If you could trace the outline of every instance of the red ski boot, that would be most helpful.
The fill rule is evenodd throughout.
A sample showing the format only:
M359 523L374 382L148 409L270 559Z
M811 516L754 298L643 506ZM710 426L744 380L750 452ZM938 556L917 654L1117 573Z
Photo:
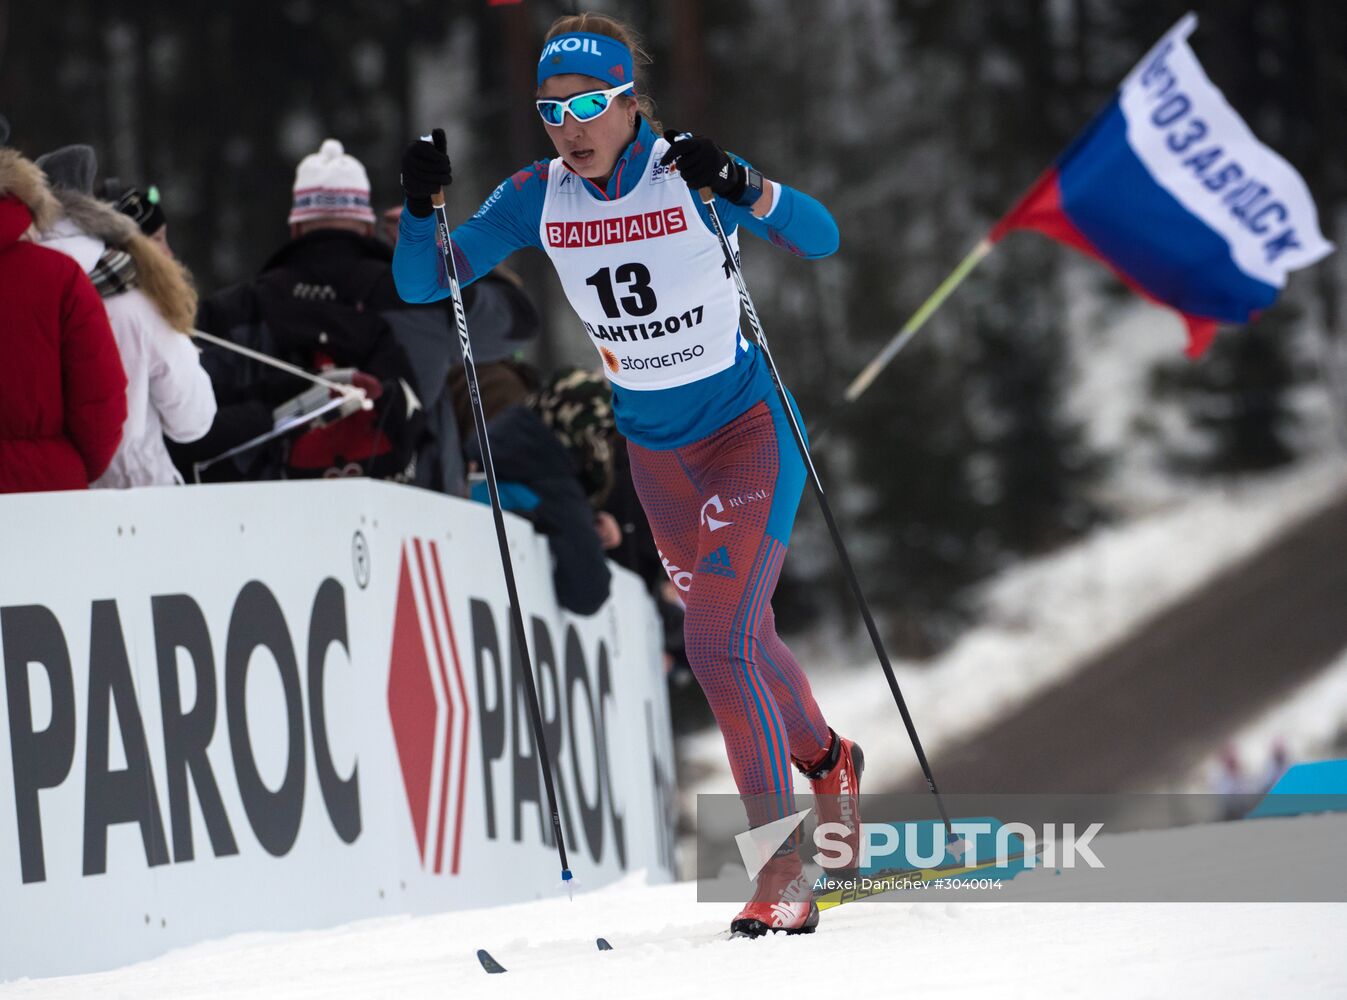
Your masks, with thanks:
M832 877L845 878L858 872L861 864L860 842L861 822L859 811L860 780L864 767L864 758L861 748L851 741L841 737L830 729L831 742L828 752L811 766L795 759L796 766L810 781L819 823L840 823L851 832L842 838L851 850L852 863L848 868L829 872Z
M761 937L770 931L791 934L812 933L818 924L819 909L812 899L811 882L804 874L800 858L795 850L784 850L771 858L759 873L753 897L732 921L730 929L732 936Z

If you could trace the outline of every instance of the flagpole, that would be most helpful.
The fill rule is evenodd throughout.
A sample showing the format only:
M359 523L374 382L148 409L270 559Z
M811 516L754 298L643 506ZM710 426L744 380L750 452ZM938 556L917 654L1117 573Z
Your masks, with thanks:
M991 252L1000 241L1013 227L1014 221L1026 206L1031 204L1049 179L1053 170L1049 167L1013 202L1011 206L918 309L883 349L852 382L845 391L843 401L819 427L815 436L819 439L826 433L828 425L842 407L850 405L866 391L880 373L909 342L952 293Z
M829 414L814 436L821 439L828 425L842 408L855 402L869 387L880 373L911 340L929 318L990 252L1005 234L1015 227L1014 221L1049 179L1053 169L1051 164L1013 204L991 229L870 363L852 382L845 391L843 402ZM1072 141L1050 163L1055 164L1098 125L1100 114L1096 113ZM1196 16L1190 13L1180 23Z
M991 252L1004 236L1015 227L1015 221L1026 207L1032 204L1053 173L1051 166L1038 176L919 308L875 358L858 374L845 391L843 400L811 433L812 439L822 440L841 409L855 402L870 386L880 373L909 342L952 293ZM1067 151L1079 140L1079 136L1066 146ZM1062 153L1051 162L1056 163ZM1082 134L1090 128L1088 124Z
M845 391L844 400L846 404L852 403L868 389L878 375L909 342L952 293L993 249L996 243L989 236L983 238L962 260L894 336L886 346L856 377Z
M1050 165L1028 187L894 336L886 346L847 387L842 401L810 435L820 441L841 409L855 402L870 386L881 372L912 339L930 317L1012 228L1024 208L1032 203L1051 176L1055 164L1082 139L1100 120L1097 112L1064 149L1050 161Z

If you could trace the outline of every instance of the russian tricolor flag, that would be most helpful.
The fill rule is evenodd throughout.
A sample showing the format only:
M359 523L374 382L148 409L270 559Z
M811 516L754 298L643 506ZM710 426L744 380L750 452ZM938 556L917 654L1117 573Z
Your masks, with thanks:
M1191 13L1176 25L1125 79L1117 95L989 235L993 243L1013 229L1034 229L1108 264L1135 290L1178 311L1189 325L1188 355L1199 356L1213 340L1218 323L1245 323L1274 302L1290 271L1315 263L1334 248L1320 233L1316 208L1304 180L1279 154L1260 143L1204 72L1186 41L1198 21Z

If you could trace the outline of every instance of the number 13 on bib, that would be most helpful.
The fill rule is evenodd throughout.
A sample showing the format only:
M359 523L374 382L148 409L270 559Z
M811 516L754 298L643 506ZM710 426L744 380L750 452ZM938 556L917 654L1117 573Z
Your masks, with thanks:
M610 381L624 389L655 390L688 384L730 368L746 346L739 333L739 298L732 277L727 274L719 241L701 220L691 192L676 174L658 163L668 143L657 140L641 181L625 196L600 202L585 191L583 181L558 158L551 163L541 221L541 240L559 276L568 299L601 356ZM737 234L730 237L737 254Z

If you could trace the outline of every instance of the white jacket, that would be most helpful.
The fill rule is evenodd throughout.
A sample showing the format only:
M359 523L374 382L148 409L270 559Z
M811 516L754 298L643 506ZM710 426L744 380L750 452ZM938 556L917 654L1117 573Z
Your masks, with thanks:
M150 300L137 288L104 300L128 381L128 414L120 444L107 470L91 486L119 488L180 483L182 479L172 462L163 439L165 435L178 443L201 439L211 427L216 413L216 402L210 378L199 362L199 352L190 337L170 327Z
M136 289L103 299L127 378L128 412L120 444L106 472L90 486L118 488L182 483L163 441L165 435L176 442L196 441L210 429L216 413L216 402L209 376L201 366L197 349L188 336L171 328L144 292ZM62 219L43 235L42 244L71 256L88 272L106 248L102 241L81 232L69 219Z

